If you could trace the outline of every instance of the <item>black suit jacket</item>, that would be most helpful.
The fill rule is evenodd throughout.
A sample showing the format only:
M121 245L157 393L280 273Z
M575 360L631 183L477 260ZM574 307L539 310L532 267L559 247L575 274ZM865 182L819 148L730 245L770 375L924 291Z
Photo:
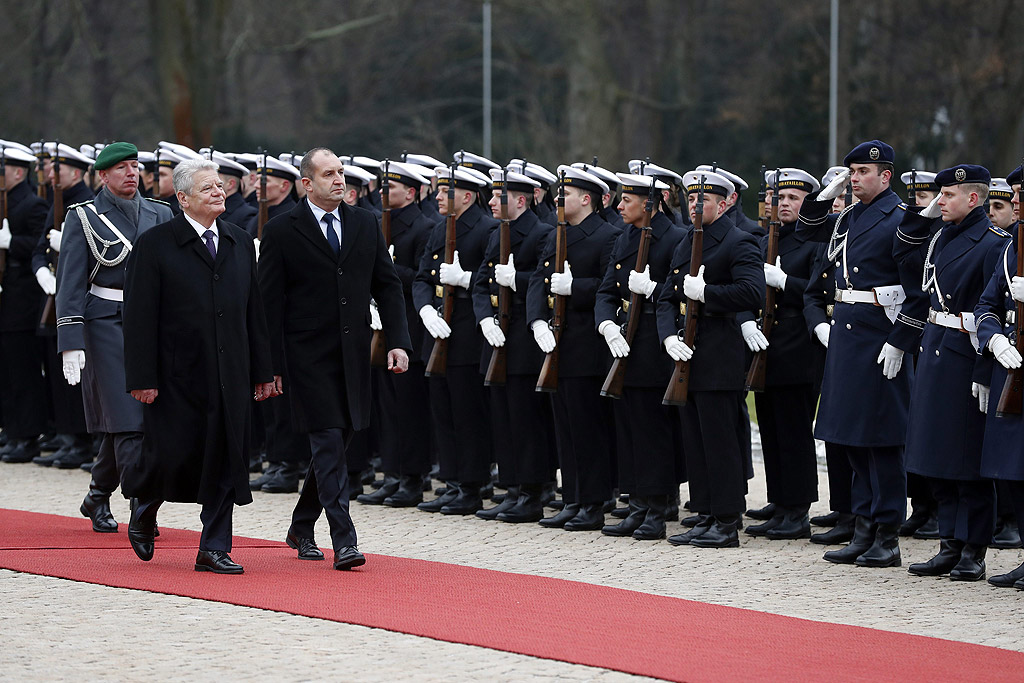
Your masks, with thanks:
M411 349L401 283L389 254L377 218L369 211L340 204L343 234L339 252L335 256L306 199L301 201L286 214L275 217L265 225L259 263L259 279L266 309L275 375L281 375L286 358L290 384L283 391L290 396L296 430L306 432L339 427L359 430L368 427L371 394L369 305L371 297L377 302L389 348Z

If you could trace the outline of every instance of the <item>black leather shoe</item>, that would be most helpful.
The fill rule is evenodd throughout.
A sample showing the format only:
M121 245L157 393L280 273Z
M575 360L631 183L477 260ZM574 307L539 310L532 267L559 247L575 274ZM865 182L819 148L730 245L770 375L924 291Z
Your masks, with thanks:
M930 540L938 539L939 537L938 523L937 516L933 515L913 533L913 537L917 539Z
M286 542L288 546L298 551L298 559L303 560L324 560L324 553L319 549L313 538L301 538L289 532L286 537Z
M565 524L575 517L578 513L580 509L580 505L575 503L571 503L566 505L556 514L551 517L544 518L539 520L538 524L546 528L563 528Z
M626 507L617 507L611 510L609 514L613 517L619 519L624 519L628 517L630 513L630 509L627 505Z
M673 545L688 545L695 539L706 533L713 525L715 521L711 515L699 515L700 519L689 531L668 537L668 542Z
M1011 520L999 520L998 524L989 547L997 549L1013 549L1020 548L1022 544L1021 538L1017 524Z
M365 556L359 552L357 547L353 546L348 546L335 551L334 558L334 570L347 570L364 565L366 562Z
M926 507L922 506L913 509L911 515L904 521L899 530L899 535L905 537L911 536L928 521L931 516L931 511Z
M749 526L745 529L745 533L755 537L762 537L766 536L768 531L777 527L784 521L785 515L781 508L777 507L775 515L766 521L759 524Z
M32 462L34 458L40 455L38 444L33 440L12 440L8 451L2 456L2 461L11 464L19 464Z
M423 488L421 475L404 475L400 477L398 489L390 496L384 499L383 504L390 507L413 507L423 502Z
M681 521L681 525L692 528L698 524L704 516L699 514L694 514L683 518Z
M823 545L837 545L849 542L853 538L855 521L855 516L849 513L840 513L840 517L837 523L833 528L826 532L816 533L809 536L812 543Z
M876 533L876 526L872 524L870 520L865 517L855 516L853 533L849 544L844 548L824 553L823 559L830 562L842 564L854 564L857 558L871 548L874 542Z
M771 540L792 540L809 538L811 534L809 521L806 507L794 509L787 508L781 522L766 532L765 537Z
M739 541L736 519L725 519L715 518L714 522L705 533L690 540L689 545L704 548L732 548L739 547Z
M668 506L668 496L660 495L658 496L645 496L642 501L647 503L647 511L643 523L633 532L632 537L637 540L659 540L666 537L666 521L665 517Z
M941 539L939 551L936 555L926 562L913 563L908 568L908 573L918 576L939 576L949 573L956 566L960 559L964 543L954 539Z
M442 507L455 500L459 494L459 488L453 483L445 488L444 492L433 500L420 503L417 505L417 509L428 512L439 512Z
M950 572L950 579L956 581L977 581L985 578L986 568L985 557L988 546L966 544L963 548L959 561Z
M581 505L577 514L571 519L566 522L562 528L567 531L588 531L601 530L604 525L603 503Z
M303 472L303 468L300 463L292 462L284 462L265 483L261 486L260 491L267 493L294 493L298 491L299 487L299 481Z
M554 509L561 509L564 507L564 503L561 499L557 499L557 482L553 481L544 484L541 495L541 502L546 507L551 507ZM557 502L557 506L553 504Z
M855 559L855 565L874 568L897 567L901 566L901 557L899 545L899 524L886 524L878 523L874 541L869 549Z
M109 504L110 494L102 491L92 481L89 491L80 507L80 514L91 519L93 532L101 533L117 533L118 525L112 515Z
M42 435L36 440L38 447L41 451L54 452L71 443L67 436L60 434L48 434Z
M446 515L471 515L482 508L482 499L480 493L481 487L479 483L472 482L459 485L457 496L450 502L440 508L439 513Z
M745 513L747 517L758 520L766 521L770 519L775 515L776 507L775 503L770 503L763 507L758 509L748 509Z
M237 563L233 562L226 551L215 550L207 551L199 550L196 559L194 569L196 571L207 571L220 574L240 574L244 573L243 567Z
M138 498L130 498L130 505L131 514L128 529L128 537L132 549L141 560L148 561L152 559L154 552L154 533L156 512L154 504L150 506L145 517L141 517L138 512L139 502Z
M498 504L486 509L477 510L475 515L479 518L492 521L498 518L499 514L511 510L518 503L520 490L518 486L510 486L503 498ZM542 514L537 518L538 520L544 515Z
M1024 580L1024 563L1023 563L1015 569L1007 573L993 576L988 578L988 583L994 586L1007 588L1014 587L1018 581Z
M810 517L809 522L812 526L827 527L834 527L840 520L841 512L833 511L827 514Z
M497 514L496 520L507 523L527 523L538 522L543 518L544 510L541 500L541 487L536 485L523 485L519 490L519 495L513 506ZM510 498L512 490L510 488L506 498Z
M69 447L61 456L52 462L52 467L59 469L79 469L82 464L92 461L93 457L89 449L80 447Z
M380 486L374 491L368 494L361 494L357 496L356 500L361 503L371 505L382 505L384 501L398 490L400 482L398 475L386 474Z
M635 496L630 496L627 509L630 513L623 520L617 524L604 526L601 530L603 535L615 537L631 537L636 530L641 526L646 518L647 512L647 508L641 497Z
M276 462L272 462L267 465L266 470L258 477L249 481L250 490L256 491L260 490L264 484L274 479L278 470L283 467L283 463Z
M41 466L48 467L52 466L54 462L64 456L70 446L65 445L47 455L40 454L32 460L33 463Z

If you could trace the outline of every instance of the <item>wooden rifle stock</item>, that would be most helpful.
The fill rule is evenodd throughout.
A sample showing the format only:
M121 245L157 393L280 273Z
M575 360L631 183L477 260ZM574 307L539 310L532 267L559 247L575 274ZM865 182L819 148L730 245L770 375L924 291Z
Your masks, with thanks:
M44 140L40 140L40 151L36 154L37 158L36 179L37 184L36 191L37 196L45 199L47 192L47 184L45 180L45 173L44 164L46 153Z
M1024 397L1024 371L1020 368L1008 370L1004 386L997 405L996 411L997 417L1016 416L1022 415L1022 397ZM1024 303L1016 302L1015 337L1013 342L1019 353L1024 347ZM1017 248L1017 276L1024 276L1024 220L1018 221ZM1024 195L1024 184L1018 196Z
M62 189L60 178L59 141L55 141L54 145L53 160L53 230L60 231L64 216ZM55 300L53 295L47 295L39 322L39 327L51 327L56 325ZM60 254L55 253L52 258L55 266Z
M510 222L508 214L507 171L503 171L503 181L500 200L501 214L501 222L499 228L499 260L502 265L507 265L511 252L511 241ZM506 384L507 378L507 354L505 346L493 347L491 357L484 378L484 386L501 386ZM497 322L503 334L507 337L510 318L511 292L509 287L499 286L498 291L498 307Z
M663 397L662 404L682 406L687 404L690 378L690 361L676 361L671 378ZM691 248L690 275L696 277L702 264L703 246L703 214L705 177L701 176L695 209L694 226ZM690 349L694 348L700 311L700 301L687 298L684 320L683 341Z
M778 172L776 169L773 187L773 194L771 206L771 217L768 228L768 241L766 253L766 263L774 265L778 256L778 244L780 224L778 217L779 198L778 193ZM760 350L754 354L746 379L746 390L758 392L764 391L766 379L767 350ZM776 319L776 308L777 288L770 286L766 286L765 302L762 317L761 332L767 340L770 336Z
M263 151L263 160L260 179L260 195L258 201L259 213L258 211L257 239L262 240L263 229L268 219L268 200L266 195L267 191L267 155ZM261 153L263 149L258 149L257 154Z
M385 246L391 247L391 209L390 204L388 171L389 173L389 160L385 158L384 169L384 177L381 184L382 210L382 216L381 223ZM386 368L388 351L386 339L382 330L374 330L372 334L370 363L371 367Z
M560 339L565 323L566 297L561 295L553 295L553 311L550 327L555 338L556 346L550 353L546 354L535 389L542 392L556 392L558 384ZM567 255L565 206L564 201L564 170L560 176L557 212L555 259L554 272L563 273Z
M448 188L448 193L445 246L445 263L453 264L456 245L457 220L454 207L455 193L455 163L451 167ZM448 357L448 339L436 338L424 372L425 376L434 376L443 377L446 373ZM441 314L446 323L450 324L454 307L454 285L443 285L442 307Z

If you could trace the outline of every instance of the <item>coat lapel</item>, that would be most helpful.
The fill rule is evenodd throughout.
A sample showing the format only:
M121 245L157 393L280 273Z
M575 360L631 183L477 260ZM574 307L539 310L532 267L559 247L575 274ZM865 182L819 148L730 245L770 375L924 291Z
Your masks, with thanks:
M304 238L308 240L332 262L336 262L337 258L330 246L324 234L319 227L307 202L303 200L296 204L292 209L290 213L295 230Z
M355 244L361 237L358 221L355 212L347 204L343 204L339 207L342 220L343 234L337 261L341 262L345 260ZM375 219L373 222L374 230L379 226ZM322 240L326 243L326 239Z
M174 236L176 244L181 248L186 248L191 250L208 267L212 269L214 265L214 261L210 255L208 250L196 231L182 213L175 216L172 220L172 232Z

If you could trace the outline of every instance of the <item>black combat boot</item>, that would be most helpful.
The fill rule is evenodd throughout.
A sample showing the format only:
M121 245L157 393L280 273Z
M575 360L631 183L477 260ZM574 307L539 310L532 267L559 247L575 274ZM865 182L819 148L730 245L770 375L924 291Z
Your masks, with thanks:
M95 481L91 481L89 491L80 507L80 511L82 515L91 519L93 532L102 533L117 533L118 525L112 515L109 504L110 492L106 492L100 489Z
M855 563L859 566L878 568L901 566L901 558L899 544L899 524L888 524L878 523L874 541L868 550L856 558Z
M809 536L812 543L824 545L836 545L849 542L853 538L856 516L850 513L839 513L839 519L832 529L826 532L816 533Z
M833 563L846 564L854 564L857 558L871 548L875 539L876 528L867 517L855 516L854 529L850 543L842 549L826 552L822 558Z
M959 561L950 572L950 579L956 581L977 581L985 578L986 568L985 559L987 546L981 545L966 544L963 548Z
M397 475L389 473L385 473L381 486L374 491L368 494L359 494L356 499L360 503L371 505L382 505L386 499L395 493L399 487L400 481Z
M632 535L643 523L647 514L647 505L644 498L636 495L631 495L628 500L628 514L620 523L612 525L607 525L602 528L602 534L615 537L627 537Z
M517 488L519 494L512 507L497 514L498 521L509 523L522 523L539 522L543 517L543 511L544 507L541 501L543 487L540 485L524 484ZM513 498L513 492L510 488L506 498Z
M658 540L666 537L666 515L669 503L669 497L665 495L644 496L648 509L644 521L633 533L632 537L637 540Z
M499 514L509 511L515 506L518 501L520 489L519 487L510 485L507 489L502 501L496 505L486 509L477 510L475 514L479 518L492 521L498 518Z
M400 477L398 489L391 495L383 500L383 505L391 507L411 507L423 502L423 475L404 475Z
M938 553L932 558L926 562L913 563L908 568L908 573L919 576L940 576L948 573L956 566L960 559L964 543L955 539L941 539Z
M788 540L809 538L811 534L808 516L808 506L793 508L784 508L785 513L781 522L766 532L765 536L772 540Z

